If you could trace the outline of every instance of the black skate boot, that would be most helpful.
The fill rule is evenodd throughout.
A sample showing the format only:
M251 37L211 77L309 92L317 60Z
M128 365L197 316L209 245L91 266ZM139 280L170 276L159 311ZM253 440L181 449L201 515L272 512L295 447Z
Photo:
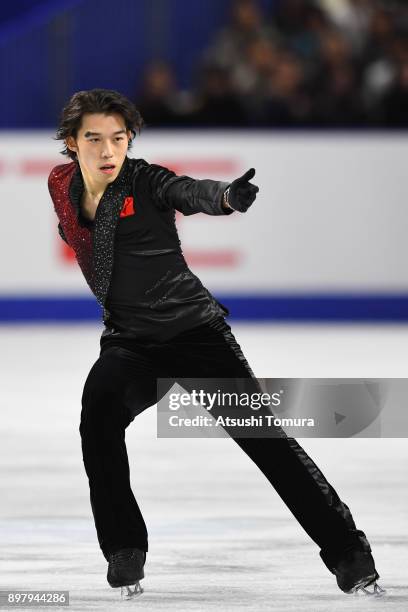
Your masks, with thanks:
M341 590L348 594L381 596L387 592L376 583L379 575L375 568L373 557L369 552L365 552L358 550L350 550L333 571L336 576L337 584Z
M146 553L138 548L125 548L109 555L109 563L107 577L108 582L112 588L121 587L121 593L122 599L129 599L144 593L139 581L144 578L144 566L146 559Z

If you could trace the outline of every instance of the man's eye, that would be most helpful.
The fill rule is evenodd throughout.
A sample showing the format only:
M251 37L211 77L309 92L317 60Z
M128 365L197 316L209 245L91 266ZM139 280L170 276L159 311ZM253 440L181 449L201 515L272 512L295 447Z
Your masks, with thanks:
M100 140L97 138L93 138L89 139L91 142L97 142Z
M123 137L116 137L116 140L123 140Z

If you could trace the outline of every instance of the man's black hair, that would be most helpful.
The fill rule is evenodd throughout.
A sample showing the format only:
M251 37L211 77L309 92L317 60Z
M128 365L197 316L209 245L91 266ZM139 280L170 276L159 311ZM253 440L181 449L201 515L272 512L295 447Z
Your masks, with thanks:
M126 127L132 134L132 138L129 140L128 149L131 148L132 141L136 134L140 132L144 124L143 120L139 112L131 101L123 95L113 90L101 89L94 89L76 92L67 103L62 112L60 122L57 130L55 139L64 141L71 136L75 138L81 125L83 115L86 113L102 113L108 115L116 113L123 117ZM76 159L76 153L72 151L66 145L61 153L68 156L72 159Z

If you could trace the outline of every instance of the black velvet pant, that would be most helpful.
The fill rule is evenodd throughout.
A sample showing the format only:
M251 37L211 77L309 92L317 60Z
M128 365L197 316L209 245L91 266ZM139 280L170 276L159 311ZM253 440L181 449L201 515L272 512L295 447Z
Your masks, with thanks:
M84 463L89 482L91 504L100 547L107 561L110 553L125 547L136 547L148 551L148 540L146 526L130 486L128 458L125 441L125 429L136 415L157 402L156 378L253 378L253 374L227 323L222 319L179 334L166 343L140 342L119 333L101 338L100 356L89 372L83 391L80 430ZM261 470L304 529L319 547L321 558L331 571L347 550L354 548L371 551L364 533L357 529L348 507L340 498L319 469L293 437L275 438L234 438L236 442Z

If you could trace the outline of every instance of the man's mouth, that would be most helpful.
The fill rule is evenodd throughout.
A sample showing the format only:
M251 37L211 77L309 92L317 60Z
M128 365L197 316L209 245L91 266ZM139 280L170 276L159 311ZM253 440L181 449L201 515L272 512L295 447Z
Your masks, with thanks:
M104 165L100 167L100 170L106 174L110 174L114 171L115 167L115 165L113 164L104 164Z

